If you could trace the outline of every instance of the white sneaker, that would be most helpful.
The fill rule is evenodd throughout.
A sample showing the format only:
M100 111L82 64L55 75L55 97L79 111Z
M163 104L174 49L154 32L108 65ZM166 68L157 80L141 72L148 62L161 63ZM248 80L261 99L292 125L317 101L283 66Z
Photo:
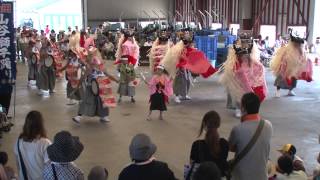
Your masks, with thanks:
M106 116L107 117L100 118L100 122L103 123L109 123L110 121L110 119Z
M45 97L49 97L50 95L50 94L49 90L46 91L42 90L42 96Z
M35 86L36 84L36 80L30 80L31 85Z
M187 95L185 98L187 100L191 100L192 98L191 97Z
M242 114L240 109L236 109L235 112L235 116L236 118L240 118Z
M281 96L280 90L276 90L275 96L276 98L280 98Z
M31 81L28 81L27 86L31 88L32 86Z
M288 92L288 96L296 96L295 92L291 90Z
M41 96L42 95L44 94L43 90L39 89L37 93L37 94Z
M181 101L179 97L177 95L174 100L175 100L176 103L181 103Z
M72 99L69 99L69 103L68 101L67 105L75 105L76 103L77 102Z
M80 124L81 118L81 116L76 116L72 118L72 119L75 123Z

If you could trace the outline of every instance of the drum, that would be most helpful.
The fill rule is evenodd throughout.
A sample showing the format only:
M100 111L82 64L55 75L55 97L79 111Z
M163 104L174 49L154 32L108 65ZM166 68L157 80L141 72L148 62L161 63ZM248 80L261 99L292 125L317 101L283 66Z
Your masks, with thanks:
M112 94L112 88L110 79L106 76L101 76L92 80L91 83L92 93L100 98L102 102L103 107L116 107L116 102L115 98Z
M99 85L96 79L93 79L91 82L91 87L92 93L96 96L100 95L99 94Z
M36 54L34 52L31 57L31 63L34 65L37 63L38 59Z
M49 55L46 59L45 57L44 63L46 67L51 67L53 65L54 61L54 60L53 56Z

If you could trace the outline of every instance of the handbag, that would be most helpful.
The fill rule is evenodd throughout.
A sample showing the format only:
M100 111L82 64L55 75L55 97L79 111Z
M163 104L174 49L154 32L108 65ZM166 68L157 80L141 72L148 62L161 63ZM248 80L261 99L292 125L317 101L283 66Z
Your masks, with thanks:
M243 159L252 148L257 141L263 129L265 122L265 120L261 119L257 128L254 135L253 136L249 142L241 152L233 159L229 161L229 170L227 174L227 179L230 180L231 178L231 173L236 165Z
M190 165L185 165L184 168L184 176L185 180L193 180L193 177L195 173L198 169L200 165L200 163L197 163L193 162L190 167ZM204 159L203 154L202 150L201 152L201 146L199 142L199 144L198 153L200 162Z
M22 157L19 145L20 139L18 139L17 143L17 147L19 158L20 163L21 167L22 173L24 180L28 180L27 172L25 164Z

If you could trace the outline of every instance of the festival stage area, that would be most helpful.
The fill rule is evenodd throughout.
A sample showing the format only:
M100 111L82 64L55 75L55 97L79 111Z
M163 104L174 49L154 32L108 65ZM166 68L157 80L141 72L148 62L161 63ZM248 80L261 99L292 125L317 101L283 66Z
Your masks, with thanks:
M52 140L55 133L61 130L67 130L80 137L85 147L83 152L76 163L86 174L94 165L102 165L110 170L110 179L116 179L121 170L130 162L128 149L131 138L136 134L142 132L148 134L158 147L156 155L157 159L167 162L174 171L177 177L181 179L183 175L183 167L189 160L189 155L192 143L197 137L202 117L208 110L215 110L222 116L222 122L220 133L222 137L228 138L231 128L241 121L233 117L233 111L226 109L226 95L223 86L219 84L217 76L207 79L199 78L191 89L192 100L177 104L171 101L167 111L164 115L165 121L157 120L158 112L153 112L153 121L146 121L149 104L148 90L146 85L141 83L137 89L136 104L131 104L130 99L124 98L121 104L111 110L110 118L110 124L101 124L98 119L84 119L79 127L70 119L77 114L78 105L70 106L66 105L67 101L65 88L66 84L65 79L57 81L56 93L48 98L43 98L37 95L36 90L27 88L27 68L22 64L18 64L18 77L16 96L16 112L15 125L10 133L4 135L1 149L9 153L9 165L16 167L13 152L13 147L22 127L27 112L31 110L38 110L43 113L49 137ZM290 143L294 144L298 150L297 154L301 156L306 162L309 175L316 165L316 156L319 152L320 100L320 78L319 67L315 66L314 81L310 83L299 81L295 97L286 97L287 91L283 91L280 99L274 98L275 89L273 85L274 78L271 72L267 71L267 77L269 96L261 107L262 117L271 121L274 128L270 158L275 161L279 154L276 150L280 148L283 144ZM115 68L108 62L111 69L110 73L116 74ZM137 71L148 72L149 68L143 67ZM118 89L115 83L114 92Z

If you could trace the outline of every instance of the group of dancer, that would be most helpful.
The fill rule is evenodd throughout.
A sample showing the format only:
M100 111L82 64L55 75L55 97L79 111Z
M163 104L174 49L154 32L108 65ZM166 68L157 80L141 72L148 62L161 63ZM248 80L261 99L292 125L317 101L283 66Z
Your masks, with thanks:
M192 73L207 78L214 74L220 74L220 82L226 87L228 94L228 108L233 108L237 117L241 117L240 100L244 93L253 92L263 101L267 95L267 89L265 77L265 70L259 59L259 53L251 36L245 33L239 34L239 38L229 49L227 60L218 71L202 52L193 47L193 32L184 31L180 41L174 44L170 41L169 33L164 30L159 32L157 38L154 42L149 54L151 76L148 81L142 73L138 76L137 69L139 62L139 47L131 30L124 30L118 43L115 64L119 73L119 79L109 73L99 51L96 47L93 40L74 32L59 48L54 39L38 38L30 42L30 54L28 59L29 71L28 79L30 84L35 84L41 93L45 91L54 92L56 77L60 77L63 71L66 71L68 105L79 104L78 114L71 119L79 125L84 116L99 117L101 122L105 123L110 121L109 117L110 109L121 102L124 96L130 97L131 103L135 103L135 90L141 78L148 87L150 94L149 101L150 105L146 120L151 120L152 111L160 111L159 119L163 120L163 112L167 110L167 105L172 96L176 103L186 100L191 100L189 93L192 82ZM307 59L302 46L305 40L292 36L288 45L278 50L272 62L271 68L276 76L275 85L277 89L276 97L280 97L280 89L289 89L289 96L295 95L293 90L296 86L298 80L312 81L312 63ZM119 97L117 101L112 90L112 82L118 83L118 91ZM67 59L63 66L63 59Z
M227 108L235 109L235 117L241 117L240 102L241 98L245 93L254 92L259 97L261 102L267 97L267 90L265 74L265 69L260 60L258 51L252 37L246 33L240 33L238 39L233 46L229 48L228 56L226 61L223 65L221 69L222 74L219 81L226 87L228 94ZM281 96L280 89L289 89L288 96L295 96L293 90L297 85L297 80L304 80L308 82L312 82L312 63L310 59L308 59L304 50L304 46L305 40L299 37L293 36L291 33L289 44L277 50L277 51L271 62L271 69L276 77L274 85L276 88L276 93L275 97L279 98Z

